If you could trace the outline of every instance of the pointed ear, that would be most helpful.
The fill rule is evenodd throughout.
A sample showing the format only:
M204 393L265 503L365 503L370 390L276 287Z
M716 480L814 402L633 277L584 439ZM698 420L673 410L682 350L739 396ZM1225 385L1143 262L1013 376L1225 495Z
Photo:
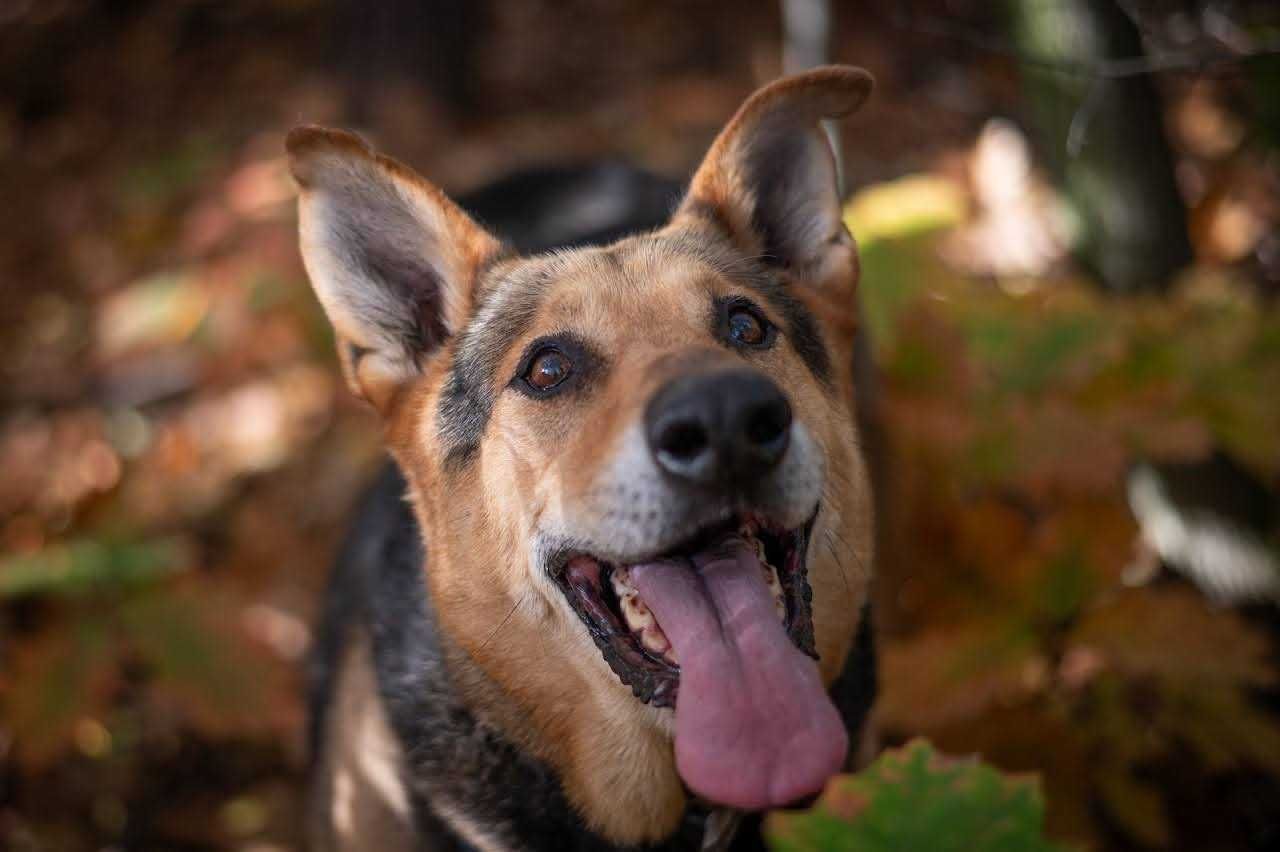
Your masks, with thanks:
M788 271L797 279L824 290L844 284L851 289L857 279L856 249L842 221L834 157L820 121L847 116L860 107L873 89L873 78L864 70L846 66L826 66L777 81L752 94L717 138L694 176L679 213L713 221L742 251Z
M377 154L359 137L342 131L308 126L294 129L286 140L292 174L300 188L300 239L304 262L314 289L336 333L342 367L352 390L385 412L400 387L418 373L423 360L461 327L470 312L474 280L484 264L498 253L501 246L440 191L396 161Z

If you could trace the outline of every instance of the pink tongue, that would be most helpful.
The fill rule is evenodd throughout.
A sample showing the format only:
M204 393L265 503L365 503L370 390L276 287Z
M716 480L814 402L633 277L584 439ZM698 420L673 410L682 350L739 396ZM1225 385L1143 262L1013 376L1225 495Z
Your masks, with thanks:
M631 578L679 656L681 675L676 707L675 752L679 774L693 791L717 803L745 809L776 807L821 790L827 779L842 767L848 744L843 722L823 687L816 664L793 644L777 616L759 558L743 541L735 539L693 558L696 571L680 560L634 565Z

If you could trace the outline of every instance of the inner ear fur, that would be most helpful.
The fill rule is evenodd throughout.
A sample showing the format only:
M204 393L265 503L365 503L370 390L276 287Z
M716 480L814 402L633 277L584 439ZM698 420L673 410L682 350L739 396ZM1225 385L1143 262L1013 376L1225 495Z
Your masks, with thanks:
M500 244L439 190L403 164L375 152L361 137L342 131L306 125L293 130L285 140L291 171L299 187L299 229L303 258L311 283L336 333L343 370L353 391L384 411L399 389L417 375L424 360L461 328L469 314L476 276L500 250Z
M865 102L874 87L872 77L862 69L846 66L827 66L776 81L753 94L720 133L695 174L677 216L707 218L729 236L741 251L787 272L791 277L821 290L842 290L849 294L858 277L856 248L842 221L835 161L821 121L849 116Z

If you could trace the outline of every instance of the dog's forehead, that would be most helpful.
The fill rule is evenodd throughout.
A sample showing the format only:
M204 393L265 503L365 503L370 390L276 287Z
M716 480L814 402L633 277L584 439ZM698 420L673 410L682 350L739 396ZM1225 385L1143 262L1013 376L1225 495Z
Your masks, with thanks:
M819 382L830 387L831 363L814 318L778 278L753 259L738 255L723 240L709 239L697 231L670 230L630 238L605 247L567 250L529 258L504 260L487 271L480 285L472 318L460 335L439 398L435 422L450 467L463 463L477 451L498 394L498 369L524 337L584 323L584 317L627 319L626 306L635 306L635 319L644 322L680 319L680 311L710 298L718 279L746 289L777 313L798 355ZM654 298L673 294L692 295L690 299Z
M605 246L563 250L533 257L510 259L493 267L486 275L480 287L482 305L496 299L505 305L533 300L557 306L578 302L582 304L618 296L651 295L655 289L679 288L714 275L729 262L723 251L709 245L699 246L696 242L678 235L645 234Z
M537 324L539 332L551 332L559 328L574 328L584 331L610 321L660 320L666 323L677 323L682 319L693 319L689 309L704 304L707 295L722 276L706 258L693 253L673 250L659 240L643 239L617 245L576 258L558 275L553 278L543 296Z
M701 308L718 285L728 282L724 272L733 264L712 246L701 245L681 235L657 233L638 236L606 246L567 250L526 258L510 259L491 268L480 285L476 308L458 346L460 361L482 355L490 361L501 353L512 355L523 337L573 330L588 336L606 332L611 325L628 322L660 322L665 325L684 319L701 323Z

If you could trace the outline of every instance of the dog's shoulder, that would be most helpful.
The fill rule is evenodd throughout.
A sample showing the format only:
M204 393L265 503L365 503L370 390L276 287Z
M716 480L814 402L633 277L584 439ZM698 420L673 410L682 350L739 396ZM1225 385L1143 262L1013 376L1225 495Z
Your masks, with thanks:
M420 548L412 515L403 498L405 487L403 476L394 464L387 463L359 501L357 512L331 573L309 665L310 755L320 754L330 701L347 647L355 632L364 629L369 622L371 597L384 598L381 592L395 573L411 568Z

